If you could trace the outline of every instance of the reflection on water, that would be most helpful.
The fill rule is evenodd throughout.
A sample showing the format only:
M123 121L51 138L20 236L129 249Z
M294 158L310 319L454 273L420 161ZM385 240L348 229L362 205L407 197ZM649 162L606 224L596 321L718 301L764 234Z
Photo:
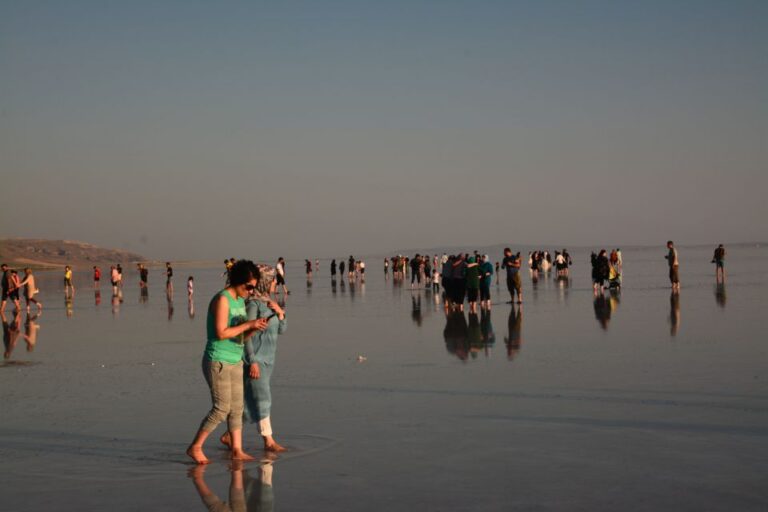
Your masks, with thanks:
M101 303L101 292L98 288L94 290L94 298L95 306L99 306Z
M24 338L27 344L27 351L32 352L36 346L37 340L37 334L40 327L36 322L36 321L40 314L33 314L27 313L25 324L25 331Z
M139 303L143 304L147 303L149 298L148 291L148 287L144 286L145 287L140 287L140 292Z
M174 313L174 305L172 297L169 294L167 297L167 306L168 320L171 321Z
M491 349L495 343L495 335L491 321L491 312L483 310L479 316L475 313L470 313L466 317L464 312L452 310L446 313L446 322L443 334L447 352L466 362L470 357L475 360L481 352L488 358Z
M194 300L191 295L188 300L188 314L190 319L193 319L195 316L195 307Z
M412 319L417 326L421 327L423 319L421 307L421 294L415 294L411 296L412 300L412 306L411 315Z
M0 313L0 317L2 320L3 336L4 354L4 359L9 360L18 343L19 337L21 335L26 343L26 352L33 352L37 343L38 331L40 327L36 321L42 313L33 314L27 311L24 327L23 337L21 326L22 315L20 311L16 310L11 317L4 312Z
M0 317L2 318L4 350L4 359L9 359L17 343L19 335L21 331L21 317L20 313L17 309L9 320L4 311L0 313Z
M66 317L68 318L72 318L73 316L73 300L74 294L71 295L67 294L65 296L65 307Z
M595 316L603 330L607 330L612 314L617 308L620 302L620 292L616 289L611 289L607 296L601 291L594 296L593 304Z
M670 295L670 314L669 318L670 322L670 335L674 337L678 332L680 324L680 296L679 291L672 291Z
M726 283L722 282L715 285L715 294L716 304L722 308L725 308L726 304L726 293L725 284Z
M274 510L274 494L273 489L274 467L273 461L277 458L273 455L265 461L251 475L251 470L245 469L242 461L233 461L230 470L230 482L228 496L228 501L223 501L207 484L204 477L207 465L197 465L188 471L188 475L193 481L194 486L200 498L207 509L211 511L256 512L270 512Z
M522 331L523 309L522 305L512 305L508 319L508 335L505 339L505 343L507 350L507 357L510 361L514 360L517 356L523 343L521 329Z
M466 319L462 311L449 311L446 315L446 324L443 333L447 351L464 361L468 359L468 327Z

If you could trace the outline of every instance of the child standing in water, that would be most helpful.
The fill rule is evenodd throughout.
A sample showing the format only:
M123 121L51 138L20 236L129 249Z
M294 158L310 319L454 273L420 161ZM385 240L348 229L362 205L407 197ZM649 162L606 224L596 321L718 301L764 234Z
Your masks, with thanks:
M72 279L73 279L73 274L70 266L68 264L65 268L64 279L65 291L65 295L74 295L75 289Z

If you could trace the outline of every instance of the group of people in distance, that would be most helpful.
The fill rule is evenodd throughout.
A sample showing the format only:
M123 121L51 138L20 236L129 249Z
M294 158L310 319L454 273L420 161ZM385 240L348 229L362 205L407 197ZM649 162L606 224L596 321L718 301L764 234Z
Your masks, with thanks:
M614 290L620 289L622 276L623 264L621 250L617 248L611 251L610 257L605 249L601 249L599 253L592 252L590 258L592 270L591 273L594 293L597 294L606 288L605 283L608 282L608 288Z
M243 449L242 432L244 419L257 424L266 452L279 452L285 449L274 440L271 422L271 377L275 361L277 337L286 330L285 310L272 298L277 292L279 274L277 268L262 264L258 265L249 260L238 260L227 267L225 287L214 296L209 305L207 315L207 340L203 355L202 366L203 374L211 392L212 408L203 419L193 440L186 452L198 465L210 462L203 451L203 446L210 434L223 421L227 421L227 431L219 438L229 449L233 460L255 460ZM284 273L284 262L282 258L278 261Z
M550 253L545 250L538 250L529 252L528 259L528 263L534 280L538 279L540 272L548 273L554 267L557 273L556 275L562 277L567 277L569 273L569 268L572 264L572 260L566 248L561 251L555 251L554 262Z

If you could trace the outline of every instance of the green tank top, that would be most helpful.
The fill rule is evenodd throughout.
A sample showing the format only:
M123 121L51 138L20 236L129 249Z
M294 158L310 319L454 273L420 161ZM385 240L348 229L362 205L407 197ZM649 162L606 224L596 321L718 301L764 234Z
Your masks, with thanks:
M244 347L242 335L233 338L225 339L217 339L215 331L215 320L212 308L213 303L221 296L227 297L229 307L228 318L228 327L238 326L247 320L246 308L244 299L240 298L234 298L224 289L214 297L209 305L207 319L207 342L204 353L205 358L210 361L232 364L237 364L242 360Z

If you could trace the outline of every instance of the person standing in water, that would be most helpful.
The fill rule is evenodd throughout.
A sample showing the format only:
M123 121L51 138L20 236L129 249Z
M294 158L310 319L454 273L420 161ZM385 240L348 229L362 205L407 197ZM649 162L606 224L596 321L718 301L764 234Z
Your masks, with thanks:
M93 268L93 272L94 288L98 288L100 285L101 271L99 267L98 266L94 266Z
M724 261L726 254L723 244L719 244L719 246L715 249L712 261L716 266L716 283L723 283L725 280Z
M522 291L522 284L519 272L521 267L520 254L513 255L510 248L504 248L504 257L502 261L502 266L506 271L507 287L510 294L510 304L514 303L515 293L517 294L517 303L521 304L523 300Z
M284 334L286 327L285 311L271 297L272 288L275 284L275 269L267 265L258 265L259 277L257 286L252 290L246 304L247 316L250 321L262 319L266 322L266 329L257 332L246 340L244 355L245 370L243 375L245 407L244 416L247 421L258 424L258 429L263 441L265 452L280 452L286 449L274 440L271 419L271 406L272 402L271 385L271 378L275 364L278 334ZM223 443L229 446L231 437L228 431L221 439Z
M482 262L480 266L480 305L482 310L491 310L491 305L490 288L494 271L493 266L490 262L488 254L482 256Z
M277 287L274 293L277 293L277 288L281 288L285 296L291 294L286 285L285 276L285 261L283 257L279 257L276 266L276 277Z
M337 274L337 266L335 258L331 261L330 267L330 271L332 279L335 279Z
M73 275L70 265L65 266L64 281L65 291L65 295L74 295L75 289L73 282Z
M173 275L173 269L170 262L166 262L166 271L165 269L166 277L166 291L169 298L173 295L173 285L172 281Z
M671 284L672 291L679 291L680 287L679 272L679 264L678 253L672 240L667 242L668 254L664 257L667 259L669 267L669 277Z
M258 285L259 270L252 261L240 260L233 265L230 271L230 284L214 296L209 305L207 316L207 339L202 362L203 373L211 392L212 407L203 420L192 442L185 452L198 464L206 464L210 462L203 452L203 445L210 434L225 418L228 425L231 458L235 460L255 460L252 456L243 451L242 444L243 396L243 363L244 337L250 336L256 331L264 330L269 322L265 319L248 320L244 298Z

